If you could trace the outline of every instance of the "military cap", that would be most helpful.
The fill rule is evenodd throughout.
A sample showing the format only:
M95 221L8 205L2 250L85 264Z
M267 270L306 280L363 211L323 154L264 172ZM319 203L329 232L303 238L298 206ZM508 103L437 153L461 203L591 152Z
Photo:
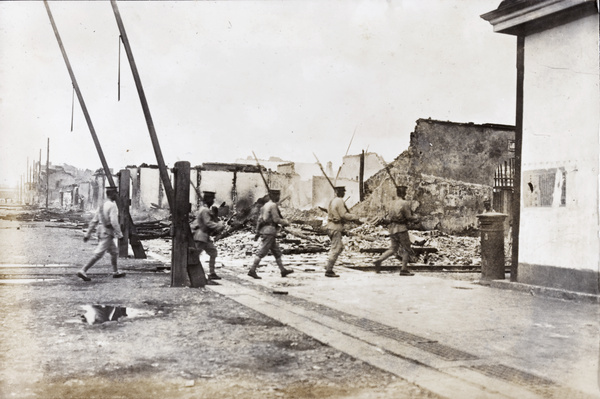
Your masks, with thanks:
M117 187L111 186L107 187L106 186L106 191L107 193L111 192L115 192L116 194L117 190L118 192Z
M216 193L212 191L203 191L203 196L204 198L209 197L215 198L213 197L215 197Z
M280 194L281 192L281 190L277 189L269 189L269 194L271 195L276 194Z

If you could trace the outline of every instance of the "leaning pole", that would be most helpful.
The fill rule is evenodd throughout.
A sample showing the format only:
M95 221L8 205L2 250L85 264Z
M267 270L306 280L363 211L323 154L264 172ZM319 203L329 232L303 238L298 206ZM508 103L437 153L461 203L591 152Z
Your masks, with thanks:
M202 266L197 261L197 252L194 252L194 241L189 223L173 223L174 229L176 225L184 231L178 232L173 232L172 265L172 277L171 286L177 287L187 285L186 273L192 287L203 287L208 283ZM182 210L176 208L175 194L162 153L146 97L133 55L126 31L115 0L111 0L111 3L123 44L130 66L136 86L159 168L160 175L172 215L181 214ZM186 207L183 213L187 215L189 211L189 197L188 202L182 206ZM189 195L189 187L185 187L188 191Z
M52 14L48 4L47 0L44 0L44 4L46 8L51 24L66 65L75 91L88 126L97 151L110 187L116 187L115 183L107 163L90 116L67 55ZM129 214L128 221L131 233L131 245L134 252L135 258L146 258L146 255L142 245L137 236L137 232L130 215ZM123 204L118 203L120 209Z

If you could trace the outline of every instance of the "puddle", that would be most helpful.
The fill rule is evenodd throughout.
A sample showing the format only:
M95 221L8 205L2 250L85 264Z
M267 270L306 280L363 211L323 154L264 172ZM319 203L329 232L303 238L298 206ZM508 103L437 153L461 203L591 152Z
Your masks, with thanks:
M81 315L81 321L90 325L96 324L100 324L111 321L118 321L126 316L129 319L147 316L152 316L156 314L150 311L142 310L133 308L129 308L121 306L99 305L83 305L82 309L86 311L84 315Z
M26 284L40 282L44 282L53 281L57 279L46 279L40 278L42 279L0 279L0 284Z

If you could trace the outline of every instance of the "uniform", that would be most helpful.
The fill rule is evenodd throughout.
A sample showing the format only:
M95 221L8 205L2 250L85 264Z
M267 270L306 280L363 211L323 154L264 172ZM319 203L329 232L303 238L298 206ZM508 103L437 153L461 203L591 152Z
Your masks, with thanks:
M118 217L118 209L115 202L117 193L115 188L109 187L107 190L108 199L101 205L91 221L84 237L84 242L88 241L93 230L97 227L97 231L99 242L90 261L76 274L85 281L91 280L86 273L106 252L109 252L111 259L111 263L113 270L113 278L125 277L125 273L120 273L117 266L118 250L115 240L123 237L120 227Z
M342 197L345 192L345 187L336 187L336 197L330 201L328 208L328 222L326 228L331 241L331 245L327 262L325 275L328 277L338 277L338 275L333 272L334 265L344 248L342 238L344 230L344 222L351 221L357 221L358 217L349 212Z
M293 270L284 268L282 260L282 253L276 239L277 234L280 226L287 226L290 224L286 219L282 217L277 202L279 199L279 190L270 190L269 194L271 198L260 210L259 216L257 222L257 234L260 235L261 241L260 247L257 252L252 266L248 275L256 279L260 279L255 270L259 267L260 260L270 252L274 256L282 277L285 277L293 272Z
M413 275L407 268L408 259L414 252L411 247L411 243L407 227L407 223L416 219L412 214L410 201L404 200L405 188L399 190L399 198L393 201L389 207L388 216L390 239L390 248L381 255L375 262L376 272L379 272L382 262L391 256L394 255L403 262L400 275ZM402 251L402 257L398 254Z
M216 259L218 252L211 238L211 236L218 234L224 230L225 226L223 222L219 221L217 216L210 208L214 199L214 193L210 192L204 192L204 201L210 203L210 205L205 205L201 207L196 218L195 228L193 232L193 236L196 247L199 251L200 255L204 250L209 256L209 279L220 279L220 277L216 275L215 268Z

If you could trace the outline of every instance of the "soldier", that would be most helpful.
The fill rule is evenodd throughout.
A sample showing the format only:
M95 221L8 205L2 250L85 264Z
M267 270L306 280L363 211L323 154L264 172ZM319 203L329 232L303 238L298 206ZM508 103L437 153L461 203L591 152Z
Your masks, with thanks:
M257 235L260 234L261 240L261 245L254 259L253 264L247 274L255 279L262 279L257 275L256 270L259 265L261 259L267 255L270 251L273 255L280 270L282 278L294 272L293 270L284 268L282 260L282 253L276 240L276 236L280 225L287 226L290 224L287 220L283 218L278 207L278 202L280 199L280 190L269 190L269 194L270 200L261 208L257 223Z
M214 203L215 197L215 192L207 191L203 191L203 205L200 209L193 225L193 235L196 247L199 252L199 256L204 250L209 256L209 273L208 278L212 280L217 280L222 279L215 273L215 265L218 252L211 238L223 231L225 227L224 223L218 220L218 216L211 208Z
M329 202L328 213L328 222L326 227L331 241L331 245L327 261L325 276L328 277L340 277L333 270L334 265L344 248L342 238L345 221L357 221L360 219L348 211L343 198L345 194L345 186L336 186L335 191L336 197Z
M88 241L93 230L99 225L98 230L98 234L99 242L93 256L89 261L76 275L85 281L91 281L86 272L108 251L111 256L111 262L113 270L113 278L121 278L127 274L118 271L117 261L118 255L118 249L115 243L115 238L119 239L123 237L118 220L118 209L115 202L118 196L116 187L108 187L106 190L107 199L98 209L90 223L87 231L83 239L84 243Z
M409 256L414 253L411 247L411 242L408 232L407 223L418 221L418 217L412 215L410 202L405 200L407 188L406 186L399 186L396 190L398 198L392 202L388 213L387 220L389 224L390 240L390 248L385 252L374 262L376 273L380 273L381 265L383 261L393 255L402 261L402 266L400 271L400 275L405 276L411 276L415 275L407 268ZM402 251L402 257L398 256L400 248Z

